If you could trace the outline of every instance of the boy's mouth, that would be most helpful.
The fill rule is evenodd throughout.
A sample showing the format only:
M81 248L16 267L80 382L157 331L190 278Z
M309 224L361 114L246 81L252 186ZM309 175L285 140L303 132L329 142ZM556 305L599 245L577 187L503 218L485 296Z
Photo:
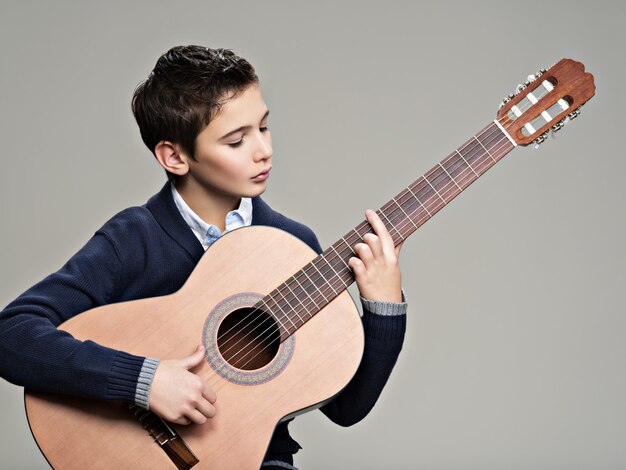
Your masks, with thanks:
M269 167L269 168L260 173L250 179L265 179L268 175L269 177L269 173L272 167Z

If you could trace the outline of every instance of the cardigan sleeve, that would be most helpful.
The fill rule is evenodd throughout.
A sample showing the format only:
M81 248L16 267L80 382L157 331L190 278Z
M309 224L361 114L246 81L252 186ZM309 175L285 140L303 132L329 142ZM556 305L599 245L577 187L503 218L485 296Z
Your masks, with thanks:
M117 251L105 233L99 231L60 269L33 286L4 308L0 313L0 376L15 384L39 391L65 393L114 400L135 401L138 379L146 358L104 347L91 341L79 341L68 333L57 329L58 325L76 315L89 309L113 302L122 267Z

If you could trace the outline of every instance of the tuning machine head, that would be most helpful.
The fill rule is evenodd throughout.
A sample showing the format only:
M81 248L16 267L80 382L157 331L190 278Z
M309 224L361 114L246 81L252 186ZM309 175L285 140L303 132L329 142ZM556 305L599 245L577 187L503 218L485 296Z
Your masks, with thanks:
M546 140L548 133L554 138L556 138L556 134L567 124L572 120L579 116L581 112L581 105L559 121L550 127L548 131L545 132L533 141L535 150Z
M512 94L508 94L501 102L499 106L499 108L501 108L506 105L506 103L510 102L513 98L516 95Z
M541 69L533 75L528 75L527 79L524 83L518 84L514 93L507 95L502 101L499 106L500 109L509 102L522 91L526 88L533 82L545 73L547 72L547 69Z
M546 131L538 137L533 141L533 148L534 150L538 150L541 144L547 139L549 133L549 129L548 131Z
M514 94L517 95L527 87L530 83L529 81L524 81L526 82L517 85L516 89Z
M571 120L575 119L576 118L580 115L582 104L581 106L577 108L568 114L568 118Z
M556 138L558 132L569 122L569 118L565 117L555 124L551 126L549 131L552 137L552 138Z
M497 114L497 121L513 143L522 146L530 145L538 148L549 136L559 132L567 122L578 117L580 113L580 106L594 96L595 88L593 75L585 71L584 65L571 59L562 59L550 67L541 69L532 75L528 75L526 80L518 86L515 91L504 98Z
M532 75L527 75L527 80L523 83L518 85L516 89L515 94L516 95L518 94L545 73L547 72L547 69L540 69L539 71Z

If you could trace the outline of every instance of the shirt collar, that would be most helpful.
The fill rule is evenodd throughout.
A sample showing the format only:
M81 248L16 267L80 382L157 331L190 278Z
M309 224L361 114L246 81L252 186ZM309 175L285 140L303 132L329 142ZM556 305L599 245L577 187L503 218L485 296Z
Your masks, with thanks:
M171 190L174 202L183 218L199 241L205 246L206 240L207 232L212 225L207 223L198 216L188 205L176 189L174 185L170 183ZM246 198L242 197L238 208L227 213L225 221L225 233L238 227L251 225L252 219L252 203L251 198Z

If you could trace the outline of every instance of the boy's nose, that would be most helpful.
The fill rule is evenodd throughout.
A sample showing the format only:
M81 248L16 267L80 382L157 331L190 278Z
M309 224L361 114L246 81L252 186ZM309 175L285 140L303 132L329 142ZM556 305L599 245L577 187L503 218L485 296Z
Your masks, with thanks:
M268 159L272 156L273 152L272 146L270 142L267 142L263 136L259 136L258 141L258 145L255 152L254 157L255 161L258 161Z

